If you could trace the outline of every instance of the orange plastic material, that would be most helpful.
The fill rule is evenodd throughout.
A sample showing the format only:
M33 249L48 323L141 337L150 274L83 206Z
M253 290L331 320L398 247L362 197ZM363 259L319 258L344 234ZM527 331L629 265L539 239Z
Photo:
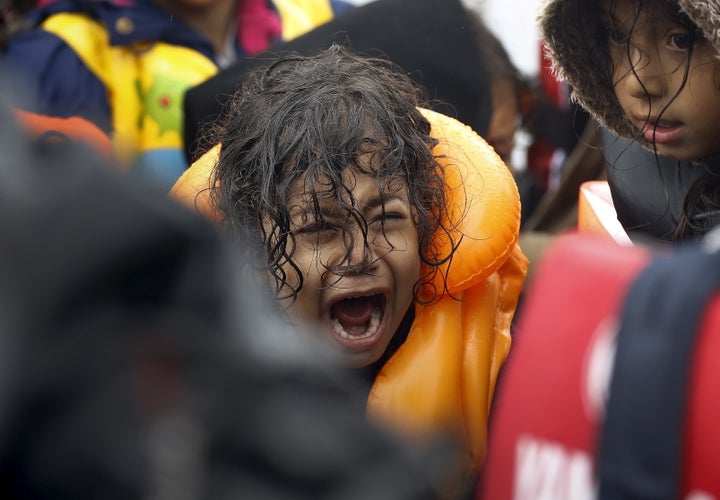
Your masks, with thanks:
M65 118L38 114L23 110L15 109L14 114L21 126L29 133L35 137L42 137L48 140L62 140L65 138L84 143L92 147L106 158L112 158L112 143L107 135L93 123L83 118L75 116ZM56 139L54 139L52 134L57 134Z
M445 156L440 162L445 171L449 196L456 208L450 217L458 224L456 234L463 237L451 263L446 268L449 294L430 306L417 306L415 319L407 340L383 368L376 379L368 400L369 414L408 435L417 437L430 436L438 432L448 432L464 443L477 468L481 467L485 458L488 416L498 373L507 356L511 344L510 327L529 264L517 244L520 222L520 201L514 177L487 142L465 125L447 116L432 111L422 111L432 124L432 135L441 141L433 153Z
M218 220L219 216L212 205L209 194L209 190L212 177L212 172L218 160L221 145L217 144L205 153L192 164L177 180L169 193L172 198L206 216L214 220Z
M487 421L498 374L511 345L510 328L529 263L517 244L520 225L520 198L512 174L490 146L469 127L450 117L428 110L421 110L432 125L431 135L441 141L432 153L440 156L451 206L450 217L455 226L454 240L461 240L453 259L438 275L436 285L443 290L442 274L446 275L449 294L431 305L416 307L416 317L406 341L380 371L369 396L367 410L371 417L412 438L424 438L447 432L466 445L468 453L477 467L481 467L485 457ZM201 157L178 181L170 193L174 198L212 218L216 217L208 197L210 175L219 151L217 146ZM449 241L439 240L440 247L448 250Z
M611 239L621 245L632 245L631 241L618 219L613 203L608 181L595 180L582 183L579 190L578 217L578 232L597 235L607 239Z

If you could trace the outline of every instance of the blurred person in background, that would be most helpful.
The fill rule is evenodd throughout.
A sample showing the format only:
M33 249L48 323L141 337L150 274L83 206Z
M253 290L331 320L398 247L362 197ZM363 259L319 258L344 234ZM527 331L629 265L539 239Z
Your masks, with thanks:
M258 66L271 64L279 53L294 52L309 55L337 43L365 55L386 57L403 69L413 81L424 88L427 100L432 102L435 109L461 121L483 136L487 134L490 122L492 102L488 69L481 37L474 32L473 13L459 0L375 0L347 12L293 40L273 46L271 50L252 57L243 58L204 82L188 90L185 97L185 154L190 163L215 145L203 140L206 132L223 113L223 108L246 74Z
M272 47L272 53L293 52L307 53L326 48L332 43L340 43L360 52L387 57L406 71L409 76L426 90L427 96L441 111L466 123L490 143L506 164L510 165L517 131L523 124L521 101L529 79L515 66L501 41L485 23L483 6L471 0L374 0L365 5L314 29L300 38ZM237 87L246 72L273 59L271 52L244 59L188 91L185 103L186 155L189 161L195 160L214 144L201 144L204 128L221 115L222 106Z
M522 124L521 96L526 86L526 78L513 62L508 52L502 42L486 24L483 5L471 0L461 0L467 14L470 33L474 36L476 44L481 52L483 62L487 70L490 86L489 90L491 98L491 112L489 125L484 137L508 166L514 171L512 164L512 155L515 148L515 139L518 129Z
M23 28L25 23L25 16L35 5L35 0L2 0L0 3L0 55L4 52L7 41L15 32Z
M581 137L589 119L589 114L570 99L571 90L566 82L559 80L553 72L544 45L540 43L539 48L540 69L539 73L526 90L524 112L526 128L533 138L527 151L526 181L534 194L527 197L529 203L524 221L530 218L543 195L554 192L560 186L564 168L571 153L581 141Z
M351 6L338 0L281 0L275 5L265 0L216 0L197 2L190 0L49 0L24 16L28 28L15 32L7 42L2 62L2 77L11 81L22 101L16 105L28 111L58 117L79 116L92 122L112 138L118 161L123 168L148 177L164 188L169 188L186 166L182 153L182 100L186 89L205 80L238 59L265 49L287 37L296 36Z

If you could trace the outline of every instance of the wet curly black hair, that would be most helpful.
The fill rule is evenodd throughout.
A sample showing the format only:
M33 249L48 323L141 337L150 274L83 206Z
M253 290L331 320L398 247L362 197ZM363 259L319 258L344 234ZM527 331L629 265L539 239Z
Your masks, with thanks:
M452 241L448 225L443 173L431 151L437 142L430 134L430 124L418 108L423 105L423 91L389 60L361 55L339 45L313 55L285 54L272 64L249 75L231 100L223 125L217 134L222 147L213 178L211 197L232 237L255 245L254 261L274 279L274 294L277 298L294 300L303 285L303 273L293 261L295 240L291 231L289 197L297 181L311 187L312 218L325 223L320 208L320 200L331 196L346 212L346 220L362 228L363 244L368 249L368 224L356 207L351 187L343 184L343 173L349 166L361 173L374 176L380 190L400 181L406 183L418 233L419 255L427 270L415 285L415 297L438 297L444 291L433 289L427 294L439 266L448 261L452 255L440 255L432 237L440 230ZM343 232L346 254L342 265L327 267L327 272L339 276L349 272L349 257L356 243L347 227L336 227ZM360 155L373 154L371 162L359 162ZM296 276L287 275L288 266Z

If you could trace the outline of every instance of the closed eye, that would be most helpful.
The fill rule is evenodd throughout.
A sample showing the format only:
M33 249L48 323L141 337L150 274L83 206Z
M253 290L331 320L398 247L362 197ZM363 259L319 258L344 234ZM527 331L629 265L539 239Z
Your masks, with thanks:
M398 212L385 212L374 219L378 221L401 220L405 220L407 218L406 214Z
M306 235L311 235L331 232L338 229L338 225L334 224L324 221L316 221L318 222L311 223L296 229L293 233L299 236Z

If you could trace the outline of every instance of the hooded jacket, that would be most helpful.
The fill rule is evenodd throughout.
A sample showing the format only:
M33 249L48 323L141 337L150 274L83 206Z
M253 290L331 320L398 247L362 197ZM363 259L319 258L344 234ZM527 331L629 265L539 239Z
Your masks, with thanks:
M603 131L604 156L608 164L607 175L618 219L634 240L648 243L652 240L672 240L687 192L696 179L706 171L705 160L701 163L672 160L655 153L651 145L628 119L622 110L614 92L605 51L596 41L601 40L600 9L601 3L597 0L551 0L546 3L539 21L542 38L546 44L553 69L561 79L567 81L572 89L572 98L609 130ZM715 0L665 0L677 4L720 53L720 4ZM707 229L720 223L719 215L708 213L703 215L702 226Z
M622 137L635 138L640 142L647 145L644 138L638 137L637 130L625 116L616 98L604 55L593 48L591 40L597 40L601 26L597 20L600 18L600 2L596 0L551 0L546 5L540 19L540 30L546 44L555 70L560 78L568 82L573 89L572 98L591 113L601 124ZM714 47L720 51L720 4L715 0L666 0L678 4L683 12L694 22Z
M237 36L228 40L227 54L216 53L209 40L202 34L171 15L152 0L51 0L28 15L30 29L20 32L9 41L2 59L4 76L10 75L25 110L55 117L79 116L92 122L111 137L119 165L137 174L149 176L168 190L188 165L182 154L183 100L185 91L216 74L226 59L233 60L267 48L271 45L331 19L336 14L351 7L340 0L283 0L276 3L265 0L239 1L235 27Z

